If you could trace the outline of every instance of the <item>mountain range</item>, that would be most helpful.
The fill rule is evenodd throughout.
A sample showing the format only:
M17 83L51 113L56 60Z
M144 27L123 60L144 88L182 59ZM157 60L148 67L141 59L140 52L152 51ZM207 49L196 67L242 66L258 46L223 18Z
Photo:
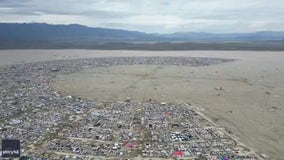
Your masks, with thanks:
M35 48L94 48L96 46L116 45L129 46L129 44L138 45L153 44L160 43L164 44L171 43L234 43L280 43L280 47L284 42L284 32L276 31L265 31L250 33L215 33L193 32L180 32L169 34L147 33L135 31L131 31L118 29L98 28L89 27L77 24L63 25L54 25L42 23L0 23L0 49Z

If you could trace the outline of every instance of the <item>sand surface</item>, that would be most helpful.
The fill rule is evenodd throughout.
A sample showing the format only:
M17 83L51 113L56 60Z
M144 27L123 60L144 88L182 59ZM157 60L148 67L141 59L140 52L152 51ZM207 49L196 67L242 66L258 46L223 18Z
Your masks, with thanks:
M103 51L81 50L12 50L10 51L0 51L0 62L2 65L7 64L59 59L87 57L122 56L188 56L230 58L240 59L238 61L203 67L154 66L114 66L107 68L97 68L85 70L81 72L63 76L58 76L54 84L56 89L67 92L74 95L102 100L123 100L127 97L131 97L132 100L139 101L150 98L165 101L183 101L204 109L203 112L220 125L225 126L235 135L239 137L241 141L250 146L260 153L266 153L273 159L284 159L284 69L284 52L264 52L242 51L167 51L156 52L152 51Z

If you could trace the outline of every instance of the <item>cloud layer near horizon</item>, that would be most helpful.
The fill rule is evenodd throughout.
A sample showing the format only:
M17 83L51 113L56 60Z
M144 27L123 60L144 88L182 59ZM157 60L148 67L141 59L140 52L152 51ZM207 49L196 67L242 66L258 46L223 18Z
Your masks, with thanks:
M148 32L168 33L177 32L250 32L265 30L284 30L284 0L191 0L79 0L25 0L0 0L0 22L28 22L40 22L56 24L69 24L76 23L94 27L119 28L119 29L136 30Z

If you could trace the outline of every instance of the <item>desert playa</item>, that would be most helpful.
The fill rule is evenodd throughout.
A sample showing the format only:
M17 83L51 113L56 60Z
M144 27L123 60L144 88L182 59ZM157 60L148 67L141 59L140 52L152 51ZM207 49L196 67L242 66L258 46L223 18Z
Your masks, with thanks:
M52 60L92 57L147 56L181 56L204 57L229 58L236 59L236 61L208 66L196 67L179 66L143 65L128 66L124 65L120 66L102 67L90 69L86 69L80 72L62 76L58 76L53 82L54 89L66 92L72 95L87 98L104 101L108 101L125 100L128 96L133 101L143 101L149 99L154 99L168 102L181 101L200 108L201 112L208 116L217 124L224 127L231 133L237 137L240 141L249 146L259 153L265 153L272 159L284 159L283 148L284 150L284 99L284 52L238 51L111 51L89 50L4 50L0 52L0 61L1 65L5 65L15 63L23 63Z

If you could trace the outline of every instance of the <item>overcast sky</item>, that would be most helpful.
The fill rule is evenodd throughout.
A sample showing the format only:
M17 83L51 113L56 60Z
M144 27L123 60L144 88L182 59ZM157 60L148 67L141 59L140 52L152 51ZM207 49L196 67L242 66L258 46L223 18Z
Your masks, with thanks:
M115 28L148 32L168 33L177 32L232 32L250 32L266 30L284 30L284 0L0 0L0 22L42 22L56 24L80 24L95 27Z

